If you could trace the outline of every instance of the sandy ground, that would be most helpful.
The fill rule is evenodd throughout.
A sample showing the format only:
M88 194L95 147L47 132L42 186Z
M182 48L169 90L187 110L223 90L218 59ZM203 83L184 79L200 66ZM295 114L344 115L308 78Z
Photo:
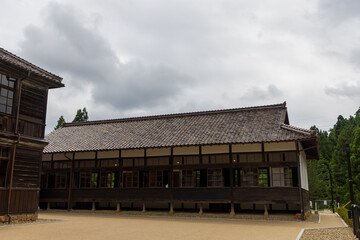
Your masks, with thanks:
M39 240L44 239L84 239L88 240L95 239L129 239L136 240L159 239L165 239L169 240L176 239L187 240L195 239L199 240L222 239L230 240L233 239L251 240L264 239L296 239L302 228L342 227L344 226L339 217L333 214L321 214L321 223L305 222L257 221L242 220L210 219L200 219L165 217L153 217L110 215L100 214L52 212L48 213L44 212L39 214L39 218L54 219L63 220L54 222L23 225L16 225L0 227L0 239L4 239L8 240L15 239L35 239Z

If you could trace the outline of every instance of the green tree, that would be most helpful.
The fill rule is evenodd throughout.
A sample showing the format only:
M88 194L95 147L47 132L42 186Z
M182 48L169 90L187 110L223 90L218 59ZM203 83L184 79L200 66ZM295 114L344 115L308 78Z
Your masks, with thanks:
M64 115L61 115L58 120L56 127L53 129L56 130L62 127L62 126L65 122L65 120L63 116Z
M77 122L88 121L88 113L85 107L82 110L80 109L77 110L77 113L73 121L71 122Z

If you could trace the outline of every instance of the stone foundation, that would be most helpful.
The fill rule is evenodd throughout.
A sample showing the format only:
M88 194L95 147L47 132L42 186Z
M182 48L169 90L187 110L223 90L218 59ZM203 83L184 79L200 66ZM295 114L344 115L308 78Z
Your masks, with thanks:
M304 216L304 220L305 220L312 214L311 211L312 210L309 210L305 212ZM298 213L295 215L296 219L301 220L301 213Z
M38 214L36 213L34 214L17 214L11 215L11 223L15 224L29 222L33 222L37 220L38 218ZM8 219L9 220L7 215L3 215L1 216L0 217L0 223L8 223Z

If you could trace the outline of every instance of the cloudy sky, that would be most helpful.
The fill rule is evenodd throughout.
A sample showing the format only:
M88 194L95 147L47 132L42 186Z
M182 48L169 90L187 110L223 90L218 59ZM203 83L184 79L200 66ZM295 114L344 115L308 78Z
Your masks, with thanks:
M51 132L61 114L68 121L72 121L77 109L86 107L92 120L181 112L220 109L272 104L287 102L291 125L307 128L315 124L326 131L334 124L338 115L346 117L354 114L360 105L360 0L295 0L291 1L275 0L250 1L246 0L190 0L123 0L119 1L71 0L54 1L46 0L1 0L0 29L0 46L41 67L62 77L66 87L49 91L47 132Z

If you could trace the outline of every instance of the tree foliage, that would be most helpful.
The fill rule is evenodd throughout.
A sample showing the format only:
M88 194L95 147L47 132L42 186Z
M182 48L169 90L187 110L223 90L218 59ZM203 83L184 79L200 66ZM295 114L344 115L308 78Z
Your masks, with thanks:
M77 122L88 121L89 117L88 118L88 113L85 107L81 110L82 109L78 109L73 121L71 122ZM61 115L58 120L57 125L56 124L55 130L61 128L64 123L66 123L65 119L64 119L63 115Z
M65 122L65 120L63 116L64 115L61 115L58 120L56 127L53 129L56 130L62 127L62 126Z
M329 177L330 170L333 178L333 187L334 197L339 197L341 202L344 204L350 200L347 164L347 155L345 149L348 144L350 147L350 155L354 185L355 202L360 204L360 107L353 117L345 118L340 115L337 120L333 128L329 130L329 132L320 130L314 126L310 129L317 131L319 138L319 143L320 161L309 161L308 168L310 197L313 199L331 199Z
M78 109L75 117L73 121L71 122L77 122L88 121L88 113L85 107L81 110L82 109Z

